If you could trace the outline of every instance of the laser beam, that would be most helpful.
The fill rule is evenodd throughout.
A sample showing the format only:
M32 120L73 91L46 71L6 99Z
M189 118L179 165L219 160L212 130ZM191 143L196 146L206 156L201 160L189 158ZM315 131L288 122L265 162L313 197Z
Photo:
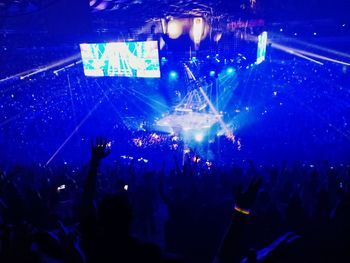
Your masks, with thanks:
M49 159L46 163L46 166L50 164L51 162L57 155L62 149L69 141L73 136L80 128L91 115L98 107L102 102L103 98L101 98L87 114L74 129L71 133L58 148L54 153Z

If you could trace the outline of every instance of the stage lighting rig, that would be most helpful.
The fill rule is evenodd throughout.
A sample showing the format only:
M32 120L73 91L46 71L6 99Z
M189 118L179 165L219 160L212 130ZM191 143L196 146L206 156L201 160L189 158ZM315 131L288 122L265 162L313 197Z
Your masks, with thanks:
M187 93L183 99L175 106L172 113L168 115L157 121L157 125L162 127L166 127L173 131L181 131L185 132L192 131L203 131L212 127L216 123L220 121L221 115L217 112L211 110L212 106L208 96L204 92L203 87L201 90L199 86L199 81L193 78L189 72L189 68L184 64L188 79L187 84Z

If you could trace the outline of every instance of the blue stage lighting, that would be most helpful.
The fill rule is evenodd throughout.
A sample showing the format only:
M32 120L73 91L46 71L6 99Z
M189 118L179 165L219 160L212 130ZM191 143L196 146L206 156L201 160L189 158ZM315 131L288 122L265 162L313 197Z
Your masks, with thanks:
M204 138L203 134L202 133L199 133L195 134L195 141L200 142L202 142Z
M178 73L175 71L170 71L169 76L170 79L177 79L178 77Z
M161 60L162 65L164 65L167 61L168 60L164 57L162 57Z
M213 70L212 69L209 73L210 76L213 77L215 76L216 72Z
M228 67L230 68L226 68L228 69L226 70L228 74L230 74L234 73L234 69L232 67Z

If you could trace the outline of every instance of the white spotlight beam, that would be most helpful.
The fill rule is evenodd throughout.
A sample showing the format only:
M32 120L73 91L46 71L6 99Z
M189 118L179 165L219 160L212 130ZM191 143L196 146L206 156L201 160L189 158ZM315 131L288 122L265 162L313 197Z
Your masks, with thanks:
M197 83L200 91L208 105L210 109L216 116L221 126L225 132L225 135L230 139L235 142L235 138L234 134L230 130L222 119L221 116L221 114L219 113L211 102L209 98L201 86ZM184 64L186 70L188 74L193 80L197 82L195 77L192 72L186 64Z
M295 52L292 53L297 56L305 59L318 64L320 65L324 65L325 64L321 62L314 59L308 57L299 53Z
M346 53L336 50L328 48L314 44L292 38L288 40L290 41L313 48L326 52L339 56L346 57L346 58L350 58L350 54Z
M274 48L276 48L298 56L309 60L319 64L321 62L314 60L313 61L310 57L316 58L327 61L343 65L350 66L350 63L343 61L335 59L321 55L303 50L294 48L277 43L269 39L268 42ZM257 37L252 35L247 35L245 40L252 41L258 41ZM340 54L347 57L350 56L350 55L344 53L340 53L336 51L333 51L334 54L340 55Z
M295 51L287 48L284 48L283 46L276 44L278 45L274 45L274 48L281 50L287 53L292 54L294 55L308 60L321 65L323 65L325 64L321 62L314 59L310 58Z
M327 61L343 65L350 66L350 63L334 59L324 56L320 55L310 52L299 49L292 48L287 46L283 45L273 42L270 41L272 47L279 49L288 51L290 53L298 53L302 55L316 58Z
M31 76L39 73L44 72L48 70L56 67L61 66L67 63L71 62L80 58L80 54L76 54L76 55L71 56L67 58L60 60L51 64L47 65L44 67L37 69L32 72L28 74L24 75L21 76L20 79L24 79Z

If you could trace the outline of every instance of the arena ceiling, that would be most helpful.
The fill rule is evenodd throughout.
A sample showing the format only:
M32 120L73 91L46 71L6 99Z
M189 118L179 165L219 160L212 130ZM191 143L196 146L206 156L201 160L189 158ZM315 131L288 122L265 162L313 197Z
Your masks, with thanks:
M346 16L350 10L350 6L349 1L339 0L328 1L310 0L286 0L282 1L278 0L197 0L193 1L179 0L80 0L90 8L91 12L102 14L100 13L112 12L123 15L123 19L129 14L137 14L137 17L130 17L134 19L158 17L161 15L182 16L190 15L203 16L218 15L227 16L254 15L278 18L290 18L295 17L299 18L314 17L321 18L319 17L342 16ZM0 16L21 14L35 12L57 4L64 2L68 9L73 1L65 0L0 0ZM73 2L79 2L79 0L75 0Z
M91 22L95 31L100 32L120 31L128 29L138 29L148 24L152 21L170 17L179 18L201 16L212 21L216 19L222 24L226 24L235 21L255 19L263 19L269 25L278 24L278 26L298 20L297 26L313 24L305 21L317 20L328 19L324 26L329 25L329 19L336 20L333 24L348 24L350 9L350 1L338 0L327 1L311 0L228 0L196 0L192 1L184 0L73 0L0 0L0 28L2 32L32 31L36 28L46 28L48 17L55 16L59 18L64 17L64 12L70 11L70 16L75 17L83 8L88 15L81 19L72 19L69 21L81 21L81 23ZM50 13L41 17L36 14ZM21 18L31 16L31 20ZM293 23L290 27L294 27Z
M139 11L140 15L152 16L161 14L174 15L208 15L214 12L221 12L225 11L229 13L234 11L245 10L254 10L258 7L257 0L238 0L234 1L212 0L198 0L194 1L174 0L80 0L89 5L92 12L106 12L110 11L119 12L127 12L131 10L135 12ZM3 14L17 14L36 11L56 4L63 1L67 1L67 9L69 6L69 0L0 0L0 9Z

